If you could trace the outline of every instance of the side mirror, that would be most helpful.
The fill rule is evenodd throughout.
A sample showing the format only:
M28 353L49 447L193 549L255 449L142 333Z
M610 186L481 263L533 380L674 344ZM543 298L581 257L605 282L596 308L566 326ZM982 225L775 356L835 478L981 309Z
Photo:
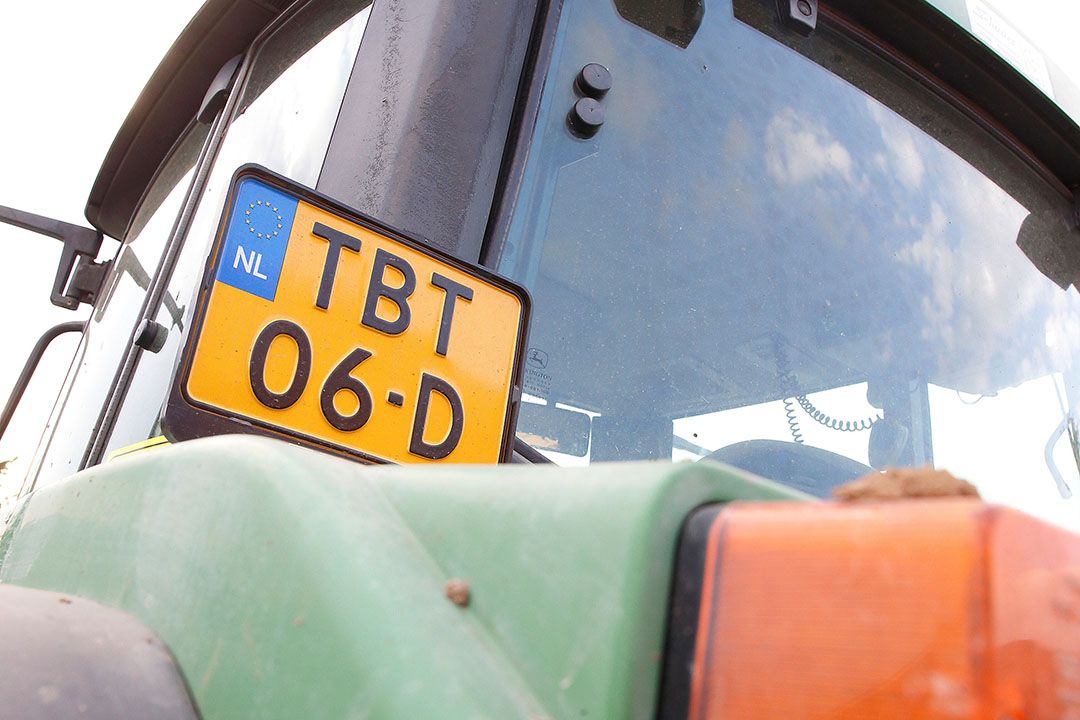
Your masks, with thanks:
M93 304L109 268L110 262L100 263L94 262L104 237L98 231L0 205L0 222L12 225L60 240L64 245L50 297L52 304L71 310L75 309L82 303Z

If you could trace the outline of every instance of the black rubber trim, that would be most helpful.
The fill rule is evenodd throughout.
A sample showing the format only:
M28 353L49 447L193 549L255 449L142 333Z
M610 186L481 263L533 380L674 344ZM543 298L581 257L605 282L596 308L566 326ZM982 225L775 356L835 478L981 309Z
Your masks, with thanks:
M672 586L660 697L657 720L686 720L688 714L698 630L708 542L711 531L725 505L721 504L710 504L694 510L685 521L679 540Z
M539 0L533 33L525 60L513 117L509 129L506 147L480 255L480 263L492 268L496 268L506 241L521 186L542 100L542 92L550 69L563 0Z
M1014 68L953 20L923 0L832 0L820 5L820 21L841 30L889 58L904 72L936 79L939 90L962 97L967 101L969 115L1020 154L1028 154L1061 184L1058 190L1070 194L1080 187L1080 128L1064 111Z

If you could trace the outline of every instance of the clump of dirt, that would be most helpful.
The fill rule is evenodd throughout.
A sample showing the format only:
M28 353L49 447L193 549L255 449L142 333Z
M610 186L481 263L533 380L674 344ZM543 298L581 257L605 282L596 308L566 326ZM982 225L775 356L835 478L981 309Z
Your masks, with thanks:
M448 599L456 605L460 607L467 607L470 601L470 586L467 580L456 579L450 579L445 586L445 594Z
M866 500L886 500L910 498L947 497L979 497L979 493L975 486L967 481L957 478L947 471L927 466L919 468L891 468L879 473L872 473L835 488L832 496L841 501L852 502Z

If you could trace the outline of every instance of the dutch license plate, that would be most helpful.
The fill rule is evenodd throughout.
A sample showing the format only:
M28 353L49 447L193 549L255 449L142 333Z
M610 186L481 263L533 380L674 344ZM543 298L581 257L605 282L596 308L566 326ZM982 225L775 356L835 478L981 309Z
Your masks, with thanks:
M313 191L256 166L245 166L235 174L196 307L196 312L164 420L167 433L179 440L229 432L257 432L350 454L375 462L422 462L487 463L508 459L511 449L529 304L525 290L479 267L468 265L343 207Z

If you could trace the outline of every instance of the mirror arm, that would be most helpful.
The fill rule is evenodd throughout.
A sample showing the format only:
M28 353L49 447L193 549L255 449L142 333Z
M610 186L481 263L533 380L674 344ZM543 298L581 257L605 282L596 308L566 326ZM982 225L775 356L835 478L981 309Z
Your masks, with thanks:
M103 239L102 232L4 206L0 206L0 222L12 225L60 240L64 245L50 297L52 304L71 310L76 309L80 303L93 303L109 267L109 263L97 263L95 260Z

